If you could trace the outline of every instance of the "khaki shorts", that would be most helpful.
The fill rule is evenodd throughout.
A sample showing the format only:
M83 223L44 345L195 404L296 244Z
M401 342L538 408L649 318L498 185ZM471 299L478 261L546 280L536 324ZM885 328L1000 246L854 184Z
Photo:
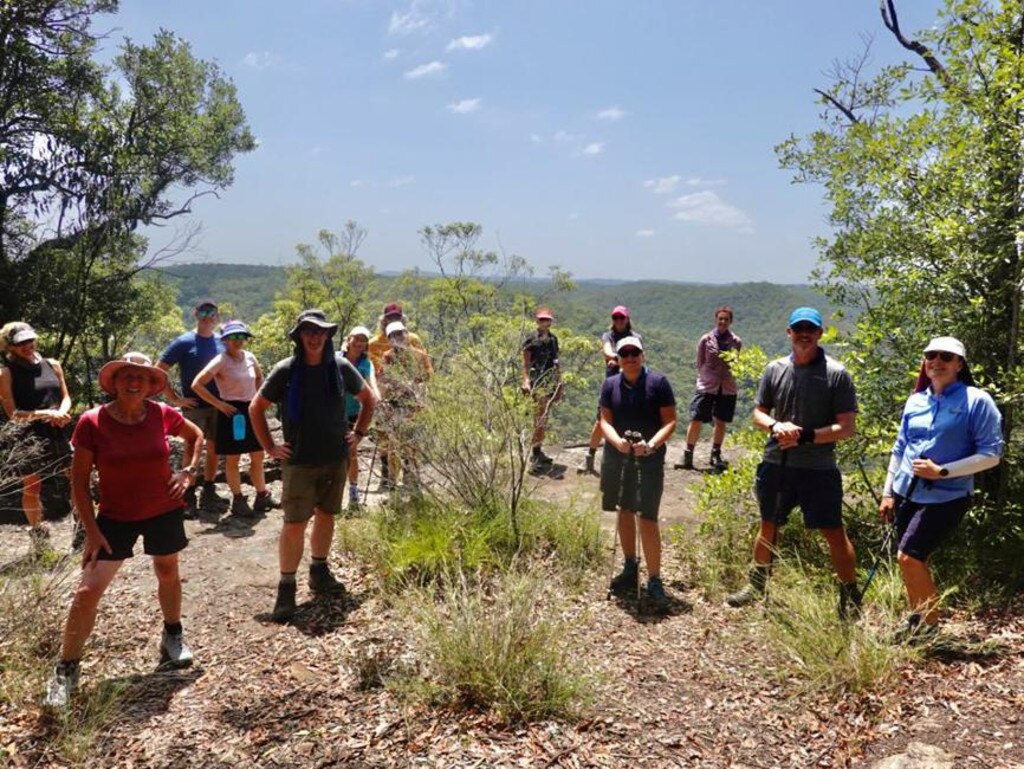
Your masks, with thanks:
M342 494L344 489L347 473L347 458L336 463L312 466L285 464L282 468L283 493L282 502L284 521L290 523L303 523L309 520L317 509L326 514L338 516L341 511Z
M183 409L182 414L184 418L196 424L201 430L206 441L210 443L215 443L216 433L216 426L218 411L210 405L202 407L187 409Z

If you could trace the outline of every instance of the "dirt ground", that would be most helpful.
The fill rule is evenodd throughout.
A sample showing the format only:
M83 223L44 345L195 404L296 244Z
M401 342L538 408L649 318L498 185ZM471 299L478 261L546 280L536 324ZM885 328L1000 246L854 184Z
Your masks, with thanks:
M187 640L195 650L197 665L181 673L155 671L160 617L148 558L128 561L105 598L81 671L84 688L122 686L125 692L93 746L88 763L95 766L172 767L673 767L868 766L916 741L937 745L953 755L957 767L1024 767L1024 616L957 617L965 631L997 640L1004 651L988 660L932 660L903 670L896 691L826 700L765 674L760 640L744 631L748 617L688 592L669 541L664 571L675 609L663 618L637 614L632 604L606 600L606 569L570 607L572 655L598 680L596 695L580 720L504 727L485 714L439 710L404 701L396 691L360 685L359 661L381 649L400 653L404 643L391 608L379 598L372 576L351 560L333 555L333 566L350 590L344 600L311 601L300 569L300 612L290 625L269 622L277 578L276 549L280 510L249 523L217 515L187 523L190 545L182 556ZM59 726L37 709L0 705L0 765L29 767L61 764L51 744ZM593 500L598 480L575 473L582 449L556 451L556 477L539 478L543 497ZM702 473L668 469L662 521L693 525L695 488ZM13 562L28 546L22 527L0 526L0 562ZM70 523L55 525L55 546L68 547ZM696 464L706 465L706 447L700 447ZM608 528L614 518L593 508Z

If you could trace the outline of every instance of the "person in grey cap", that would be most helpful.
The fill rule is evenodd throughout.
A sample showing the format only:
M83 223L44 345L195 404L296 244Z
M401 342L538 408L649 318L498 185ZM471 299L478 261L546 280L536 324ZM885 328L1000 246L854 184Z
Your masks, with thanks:
M856 583L855 552L842 524L843 482L835 460L835 443L854 435L858 407L854 384L849 372L818 345L823 332L822 316L816 308L798 307L789 316L787 332L792 353L769 363L762 375L755 400L754 426L770 434L756 476L756 488L761 518L748 585L727 597L729 606L744 606L764 595L771 568L779 528L786 523L790 511L799 504L806 529L819 529L826 540L840 583L838 611L842 620L858 615L862 597Z
M199 398L192 388L193 380L215 356L224 352L225 348L216 329L219 319L219 309L212 299L203 298L194 303L195 329L179 336L170 342L161 355L156 365L166 372L177 364L180 375L180 394L173 389L169 379L163 395L165 401L181 409L184 417L199 427L204 436L206 453L199 504L203 509L212 511L219 506L221 499L216 492L215 483L218 461L215 442L217 410ZM194 487L186 492L186 517L193 517L197 506ZM215 382L208 388L215 397L219 395ZM185 453L191 454L191 444L186 444Z
M292 618L296 610L296 572L303 554L306 525L313 518L310 546L312 559L309 575L310 587L316 595L340 595L345 588L329 571L327 560L334 532L334 517L340 513L349 456L353 456L360 440L365 436L377 400L354 366L343 356L335 354L332 339L338 328L318 309L303 310L289 334L295 345L293 356L277 362L248 409L254 431L266 454L283 461L283 522L279 544L280 579L272 618L281 623ZM270 432L265 413L272 404L279 404L283 427L284 442L277 444ZM352 393L361 404L360 416L351 430L346 416L345 393Z

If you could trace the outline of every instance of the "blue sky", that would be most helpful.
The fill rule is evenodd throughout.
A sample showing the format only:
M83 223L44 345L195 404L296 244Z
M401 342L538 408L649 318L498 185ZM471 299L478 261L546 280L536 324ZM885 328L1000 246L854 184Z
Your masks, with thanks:
M861 32L873 32L876 63L900 60L898 46L881 24L876 0L732 0L620 1L304 0L288 3L253 0L123 0L118 16L98 20L98 27L114 27L109 45L127 36L141 43L163 26L190 41L197 56L215 60L235 82L260 149L237 160L236 183L217 199L204 198L195 207L203 234L187 261L285 264L295 260L295 244L314 241L320 229L338 230L351 218L369 230L359 256L381 271L431 267L416 232L424 225L459 220L483 224L482 247L524 256L541 274L555 264L582 278L803 282L817 260L810 239L826 230L819 188L791 185L789 174L779 168L772 148L791 133L803 134L816 127L819 112L811 88L823 85L832 60L859 52ZM904 1L900 19L907 31L929 26L934 21L934 0ZM153 248L167 239L163 233L150 233Z

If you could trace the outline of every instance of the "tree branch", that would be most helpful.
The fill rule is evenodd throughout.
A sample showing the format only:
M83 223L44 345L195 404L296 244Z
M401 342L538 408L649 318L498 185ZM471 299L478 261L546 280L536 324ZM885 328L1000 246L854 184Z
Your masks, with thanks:
M904 48L917 54L924 60L931 72L938 76L946 88L953 86L949 76L941 62L935 57L927 47L919 41L906 38L901 31L895 5L895 0L879 0L880 13L884 24Z
M830 94L818 88L814 88L813 91L838 110L843 113L846 118L853 124L857 124L861 122L857 115L848 107L840 102Z

